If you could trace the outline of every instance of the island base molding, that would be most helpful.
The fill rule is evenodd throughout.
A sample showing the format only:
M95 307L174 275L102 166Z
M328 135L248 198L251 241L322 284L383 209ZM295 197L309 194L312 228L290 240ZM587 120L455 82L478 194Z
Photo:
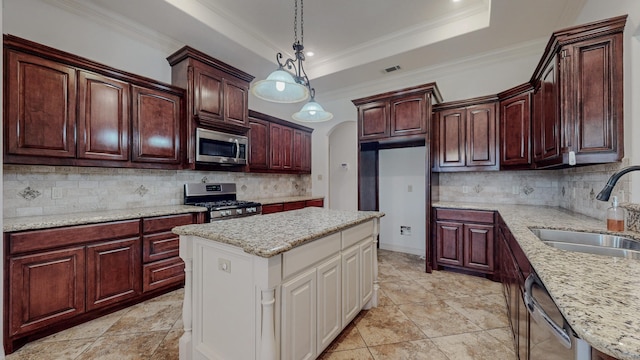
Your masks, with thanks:
M183 309L184 333L180 340L180 360L254 359L259 360L298 359L316 359L361 310L376 307L378 302L377 237L379 230L379 218L375 218L305 243L290 250L268 258L250 254L235 246L197 236L180 235L180 256L185 260L185 295Z

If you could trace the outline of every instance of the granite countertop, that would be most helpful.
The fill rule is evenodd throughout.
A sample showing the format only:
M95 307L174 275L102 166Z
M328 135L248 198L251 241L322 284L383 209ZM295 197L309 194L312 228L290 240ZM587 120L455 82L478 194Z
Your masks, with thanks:
M314 207L308 207L303 209L249 217L232 219L203 224L179 226L173 229L174 233L181 235L192 235L240 247L247 253L267 258L287 251L297 246L374 218L379 218L385 215L381 212L332 210Z
M251 201L259 202L263 205L277 204L280 203L292 202L312 200L319 199L324 199L324 196L293 196L291 197L283 197L271 198L255 199L251 199Z
M118 210L101 211L55 215L35 216L3 219L3 232L9 232L50 228L66 226L79 225L140 218L145 217L160 216L207 211L205 207L201 207L182 205L176 205L174 206L159 206Z
M444 202L435 202L432 207L487 210L498 211L569 324L578 336L600 351L620 359L640 359L640 261L632 259L625 259L560 250L546 245L531 232L528 228L543 228L608 233L604 220L592 218L559 208L539 206ZM640 240L640 233L626 231L619 234Z

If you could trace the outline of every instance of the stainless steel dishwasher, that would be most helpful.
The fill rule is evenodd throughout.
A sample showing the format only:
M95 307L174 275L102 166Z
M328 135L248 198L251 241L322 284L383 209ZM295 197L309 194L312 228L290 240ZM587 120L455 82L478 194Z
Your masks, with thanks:
M525 287L524 300L532 321L530 323L529 360L591 360L591 346L583 340L576 337L573 331L564 318L535 272L532 272L525 281Z

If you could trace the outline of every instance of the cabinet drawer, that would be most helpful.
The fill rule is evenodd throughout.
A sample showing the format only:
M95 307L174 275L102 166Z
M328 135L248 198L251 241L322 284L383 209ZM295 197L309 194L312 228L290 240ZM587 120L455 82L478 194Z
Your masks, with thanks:
M171 232L163 232L155 234L143 236L143 262L150 262L164 259L177 256L179 255L179 236Z
M360 224L342 231L342 249L345 249L351 246L368 237L373 235L373 221L367 221L366 223Z
M287 211L301 209L305 207L305 201L297 201L295 202L288 202L284 203L283 208L284 211Z
M139 220L129 220L104 224L96 224L41 230L28 231L16 233L12 233L8 235L9 245L9 254L15 254L25 252L49 249L78 244L106 240L110 240L127 237L138 236L139 232Z
M170 230L174 227L184 225L193 224L193 214L184 214L182 215L174 215L158 217L151 218L147 218L143 219L143 232L148 233L162 231L166 231Z
M447 209L442 209L438 208L436 211L436 216L437 220L450 220L466 222L472 222L485 223L494 224L494 212L489 211L473 210Z
M184 262L178 257L176 257L167 259L144 265L143 268L143 292L146 292L160 288L179 284L184 282L185 275L184 272Z
M307 200L306 203L305 202L306 207L324 207L324 199L314 199L312 200Z
M324 259L340 251L340 243L341 237L339 232L331 235L321 238L299 247L293 249L283 254L282 275L283 279L285 279L301 270L308 268L314 263Z
M273 204L263 205L262 208L262 213L263 215L273 213L285 211L283 209L283 204L281 203L277 204Z

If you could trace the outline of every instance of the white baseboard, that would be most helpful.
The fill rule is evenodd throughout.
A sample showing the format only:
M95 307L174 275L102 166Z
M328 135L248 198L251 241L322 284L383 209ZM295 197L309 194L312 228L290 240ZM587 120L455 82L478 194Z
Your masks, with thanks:
M412 254L425 257L425 250L421 249L403 246L399 245L380 243L379 247L380 249L392 251L405 253Z

